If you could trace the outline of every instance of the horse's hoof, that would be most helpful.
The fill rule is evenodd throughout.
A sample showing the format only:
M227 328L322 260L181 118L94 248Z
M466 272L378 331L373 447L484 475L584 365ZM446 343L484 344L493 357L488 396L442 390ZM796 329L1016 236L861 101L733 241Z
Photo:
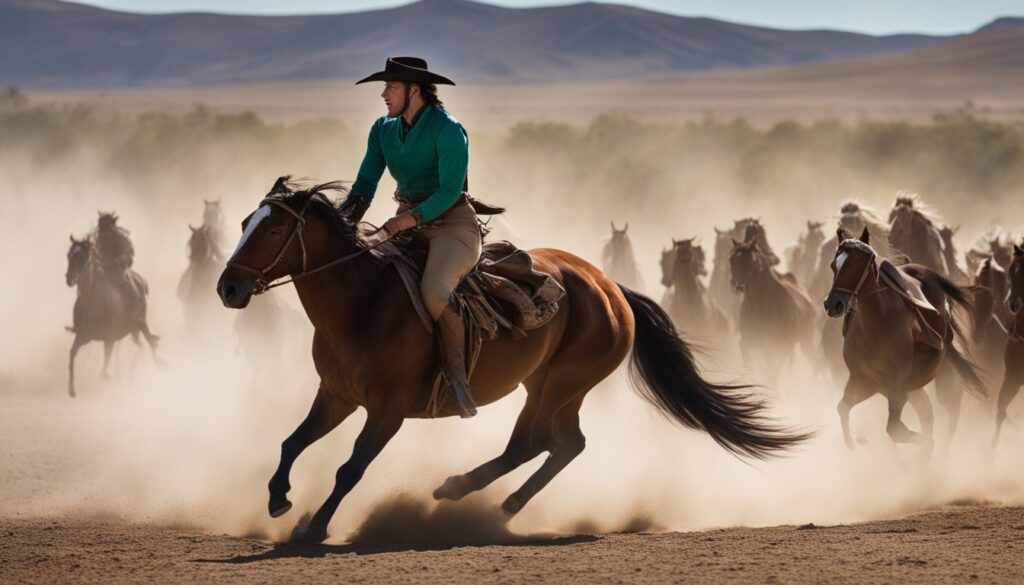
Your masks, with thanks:
M303 518L298 524L293 531L290 538L290 543L305 544L322 544L328 537L326 527L314 526L312 523L308 522L308 518Z
M268 505L268 509L269 513L272 518L277 518L288 512L292 508L292 504L287 498L280 500L271 500Z
M457 475L450 477L438 488L433 492L433 498L436 500L446 499L456 501L464 497L470 491L467 489L465 476Z
M501 507L502 511L510 518L516 515L522 509L526 502L522 502L513 494L504 501Z

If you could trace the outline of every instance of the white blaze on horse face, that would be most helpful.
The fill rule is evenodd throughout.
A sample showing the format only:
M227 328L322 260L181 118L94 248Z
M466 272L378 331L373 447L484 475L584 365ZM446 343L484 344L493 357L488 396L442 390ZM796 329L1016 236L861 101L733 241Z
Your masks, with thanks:
M844 263L848 259L849 255L847 251L843 251L836 257L836 272L838 275L841 271Z
M271 214L272 210L271 205L263 205L253 214L228 262L233 261L237 255L257 228L261 221Z

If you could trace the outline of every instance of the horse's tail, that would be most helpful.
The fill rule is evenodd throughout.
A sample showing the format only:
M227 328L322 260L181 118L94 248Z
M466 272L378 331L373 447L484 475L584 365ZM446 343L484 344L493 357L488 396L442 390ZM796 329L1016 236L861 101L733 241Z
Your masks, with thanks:
M954 343L948 344L945 355L954 368L964 381L968 390L980 397L986 397L988 393L986 385L979 374L980 368L970 360L968 356L956 347L955 343L959 343L964 349L968 347L965 335L961 326L951 311L948 317L948 322L952 330ZM960 307L969 318L973 316L973 306L966 288L957 285L948 279L936 274L939 285L951 303L956 306Z
M748 393L749 386L715 384L703 379L697 370L691 349L677 332L668 314L652 300L623 286L619 285L635 317L636 329L630 365L630 378L637 392L667 417L692 429L705 431L721 446L734 454L762 459L790 448L810 438L811 433L795 432L775 425L765 416L765 404Z

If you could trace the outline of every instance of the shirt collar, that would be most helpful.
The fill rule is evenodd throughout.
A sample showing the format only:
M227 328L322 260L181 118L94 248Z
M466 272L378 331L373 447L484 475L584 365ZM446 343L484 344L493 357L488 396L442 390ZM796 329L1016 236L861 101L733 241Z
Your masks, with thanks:
M400 116L402 126L407 132L412 129L423 116L432 108L432 104L427 103L420 109L414 117L411 123L406 123L405 118Z

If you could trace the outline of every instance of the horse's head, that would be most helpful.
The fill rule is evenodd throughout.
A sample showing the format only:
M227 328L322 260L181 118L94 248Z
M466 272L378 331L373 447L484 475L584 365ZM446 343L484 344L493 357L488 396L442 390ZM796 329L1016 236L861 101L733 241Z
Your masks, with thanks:
M90 261L92 247L92 243L87 237L79 241L71 234L70 239L71 244L67 254L67 258L68 262L66 274L66 282L69 287L76 285L80 276L84 272Z
M731 271L731 283L735 291L743 293L754 275L766 269L765 259L756 239L752 239L742 242L733 239L733 249L729 252L729 263Z
M720 229L716 227L714 229L716 235L715 244L715 258L716 264L721 260L727 259L733 247L734 235L730 229Z
M837 231L837 238L839 242L835 256L830 266L834 276L832 285L824 301L824 307L828 316L835 318L845 315L852 305L861 288L874 269L876 253L870 246L870 233L865 227L859 239L849 238L841 226Z
M242 235L217 284L217 292L226 307L244 309L254 295L265 291L268 284L287 275L303 273L309 268L308 253L325 247L325 238L331 223L354 238L354 227L344 223L333 204L322 192L341 188L337 183L327 183L299 191L287 175L278 179L255 211L242 221Z
M1016 315L1021 311L1024 306L1024 249L1022 245L1014 244L1013 249L1012 259L1007 270L1007 275L1009 282L1009 290L1006 297L1006 304L1011 314Z
M188 244L189 248L189 257L192 262L200 261L205 259L214 257L214 247L212 243L212 237L209 225L203 225L198 228L188 225L191 233Z
M897 196L889 215L890 233L890 241L899 250L908 254L915 240L920 240L927 237L927 233L933 222L926 214L927 208L915 194L902 194Z
M675 264L675 241L673 238L673 246L662 250L660 264L662 272L661 284L666 287L672 286L674 276L673 272Z
M102 212L98 212L98 221L97 225L100 232L116 229L118 217L115 212Z
M203 224L209 226L216 226L223 222L223 213L220 199L209 201L211 200L204 200Z
M808 231L805 239L806 249L811 250L816 250L824 243L825 235L822 229L824 222L807 221L807 225Z

